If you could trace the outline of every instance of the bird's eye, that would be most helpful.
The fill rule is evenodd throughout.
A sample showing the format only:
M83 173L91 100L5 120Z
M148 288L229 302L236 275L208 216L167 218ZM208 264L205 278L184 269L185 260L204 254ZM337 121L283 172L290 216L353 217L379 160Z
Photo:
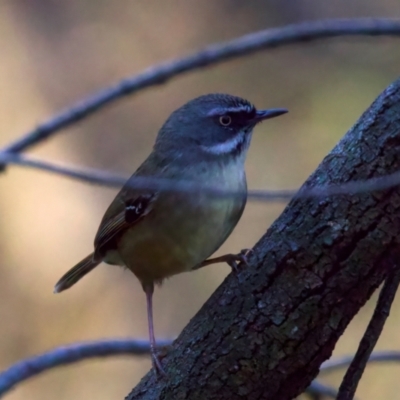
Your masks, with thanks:
M228 115L224 115L219 118L219 123L223 126L229 126L231 124L232 120L232 118Z

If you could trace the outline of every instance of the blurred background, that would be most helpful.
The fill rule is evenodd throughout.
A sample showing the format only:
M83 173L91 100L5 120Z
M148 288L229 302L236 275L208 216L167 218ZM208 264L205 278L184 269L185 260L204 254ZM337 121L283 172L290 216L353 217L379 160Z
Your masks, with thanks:
M297 188L383 89L398 77L400 61L399 38L341 38L263 52L179 77L164 85L152 88L122 101L66 130L29 152L46 160L104 169L128 175L136 169L150 151L158 129L173 110L191 98L209 92L226 92L247 98L260 107L288 107L290 114L257 127L247 162L249 188L255 189ZM243 1L233 0L113 1L109 0L0 0L0 146L4 146L56 112L98 90L151 65L190 53L210 43L230 39L253 31L300 21L331 17L400 16L398 0L338 0L329 3L316 0ZM32 170L11 167L0 178L1 235L0 246L0 369L4 368L19 360L63 344L85 340L116 337L147 338L145 297L139 284L131 273L111 266L101 266L71 290L57 296L52 293L53 285L64 272L92 250L92 242L100 220L117 190L101 188ZM67 399L122 399L150 368L150 358L125 357L85 362L54 370L20 385L7 396L9 400L50 398ZM178 334L229 272L228 266L216 265L194 273L181 275L167 281L155 294L155 326L157 338L173 338ZM234 252L253 245L283 209L284 204L252 203L248 204L240 224L219 253ZM362 399L390 398L399 391L399 366L370 366L362 381L357 394ZM356 318L338 344L334 355L354 353L376 301L376 295ZM394 306L377 349L400 349L400 306ZM343 372L323 376L323 382L338 386Z

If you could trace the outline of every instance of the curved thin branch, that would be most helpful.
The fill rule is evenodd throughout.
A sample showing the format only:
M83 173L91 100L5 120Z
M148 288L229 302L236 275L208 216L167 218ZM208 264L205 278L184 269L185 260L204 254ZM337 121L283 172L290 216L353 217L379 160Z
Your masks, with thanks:
M261 50L289 45L301 42L312 41L330 37L345 36L358 36L362 35L377 36L385 35L400 36L400 20L383 18L372 19L368 18L360 18L358 19L332 19L289 25L279 28L268 29L243 36L230 41L211 45L198 52L180 59L165 62L156 66L150 67L139 74L125 79L110 87L100 91L54 116L3 149L8 152L20 152L29 148L52 135L117 100L150 86L164 83L168 80L180 74L202 68Z
M54 349L40 355L26 359L15 364L0 374L0 397L17 384L49 369L59 366L65 365L90 358L120 355L148 355L150 350L149 342L145 340L121 340L107 340L77 343ZM158 340L159 347L170 345L173 341L165 340Z
M90 358L131 355L140 356L149 354L149 342L145 340L110 339L98 341L77 343L57 348L21 361L13 365L6 370L0 373L0 397L10 390L16 385L41 373L53 368L85 360ZM315 381L307 389L307 394L312 395L318 394L335 399L337 393L336 389L330 387ZM168 346L173 342L170 340L158 340L158 347Z
M375 191L379 191L392 188L396 186L400 185L400 171L395 173L380 177L363 180L351 181L337 185L323 185L319 186L302 188L300 191L296 190L248 190L248 198L257 201L288 201L294 197L299 198L321 198L336 195L365 193ZM71 167L63 166L14 153L8 153L0 152L0 163L9 164L33 168L79 180L87 183L96 184L108 187L115 187L119 188L126 183L128 178L109 173L101 170L89 169L82 170ZM164 178L144 177L137 177L129 181L129 186L136 189L191 192L199 190L199 185L195 183L187 181L176 181ZM223 190L217 187L201 186L202 191L216 197L241 196L241 192Z
M149 354L149 344L147 340L126 340L122 339L114 340L109 339L98 341L77 343L57 348L21 361L13 365L6 370L0 373L0 396L2 396L16 385L41 373L53 368L85 360L89 358L130 355L140 356ZM322 384L315 379L307 389L306 393L311 396L322 395L327 397L336 398L337 394L337 389ZM321 367L321 372L328 372L348 365L353 361L354 356L346 356L346 357L330 360L324 363ZM389 361L400 362L400 352L391 352L377 352L371 355L368 362L387 362ZM159 347L169 346L173 342L169 340L158 340Z
M87 169L78 169L71 166L64 166L16 153L8 153L0 152L0 164L10 164L28 168L36 169L74 179L87 183L101 185L107 187L114 187L119 188L126 183L128 177L119 176L100 170L85 168Z

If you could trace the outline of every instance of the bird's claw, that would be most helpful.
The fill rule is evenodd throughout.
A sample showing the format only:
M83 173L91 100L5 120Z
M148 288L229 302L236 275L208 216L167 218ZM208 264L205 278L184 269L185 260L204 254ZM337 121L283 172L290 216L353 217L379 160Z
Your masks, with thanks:
M152 350L151 353L152 365L156 373L156 374L159 378L164 377L167 375L163 367L162 368L161 359L164 358L166 355L166 353L159 353L155 350Z
M249 267L248 256L248 255L252 253L254 251L251 249L243 249L237 254L230 254L226 255L226 260L227 264L231 267L233 271L238 272L239 272L239 264L241 263L245 265L247 267Z
M239 270L239 264L242 263L247 267L249 266L248 255L254 251L251 249L243 249L240 253L236 254L225 254L225 255L205 260L201 263L193 268L194 271L198 269L212 264L225 262L231 267L233 271L238 272Z

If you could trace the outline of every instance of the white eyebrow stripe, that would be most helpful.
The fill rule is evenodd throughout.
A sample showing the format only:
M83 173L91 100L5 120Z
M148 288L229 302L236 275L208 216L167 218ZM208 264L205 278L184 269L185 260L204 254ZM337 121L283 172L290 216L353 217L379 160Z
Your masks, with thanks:
M253 109L253 107L245 105L242 106L225 108L219 107L213 108L209 113L208 111L207 116L216 116L223 115L230 112L232 113L241 112L251 112Z
M246 139L245 135L243 134L237 134L237 135L226 141L222 143L220 143L210 146L201 146L203 150L209 153L216 154L214 155L228 154L232 152L236 149L239 144L243 143Z

